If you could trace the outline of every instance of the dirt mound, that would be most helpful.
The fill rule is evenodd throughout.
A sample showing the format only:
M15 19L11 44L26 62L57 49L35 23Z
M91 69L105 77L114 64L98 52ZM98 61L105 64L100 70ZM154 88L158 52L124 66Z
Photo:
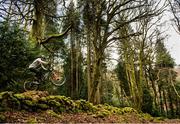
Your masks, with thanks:
M32 96L30 97L34 100L37 100L43 97L49 96L49 93L46 91L27 91L29 92L25 92L21 94L26 97Z

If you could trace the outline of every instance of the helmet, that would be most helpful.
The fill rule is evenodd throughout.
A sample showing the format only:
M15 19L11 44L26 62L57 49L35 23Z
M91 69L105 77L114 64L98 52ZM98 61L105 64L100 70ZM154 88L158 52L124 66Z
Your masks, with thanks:
M41 58L44 59L46 58L45 55L41 55Z

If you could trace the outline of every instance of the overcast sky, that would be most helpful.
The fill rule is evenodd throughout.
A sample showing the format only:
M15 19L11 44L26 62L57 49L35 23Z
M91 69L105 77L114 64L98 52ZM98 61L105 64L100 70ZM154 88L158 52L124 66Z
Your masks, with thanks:
M167 34L169 34L170 35L168 39L166 40L166 44L167 48L169 51L173 59L174 57L176 64L178 64L179 66L180 62L180 35L178 35L174 29L170 28L169 29L167 32Z
M166 31L165 33L170 36L165 40L165 44L171 55L174 59L177 65L179 65L180 63L180 34L177 33L173 27L173 22L169 20L173 17L172 16L171 13L167 13L169 12L165 13L163 20L166 21L167 21L165 27L164 25L164 30Z

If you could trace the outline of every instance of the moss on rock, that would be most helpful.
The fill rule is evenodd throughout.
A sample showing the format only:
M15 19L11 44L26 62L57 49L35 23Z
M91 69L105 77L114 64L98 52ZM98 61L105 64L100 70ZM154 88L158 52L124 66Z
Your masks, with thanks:
M87 101L83 100L78 100L74 101L72 100L68 97L56 95L57 96L50 95L46 92L40 91L29 91L31 92L27 92L20 94L15 94L11 92L6 92L0 93L0 102L1 100L0 108L7 108L30 111L36 111L41 110L45 111L48 110L52 110L53 112L60 113L64 112L71 113L82 112L86 112L95 115L95 117L99 117L104 118L102 117L108 116L114 114L132 113L132 112L136 113L138 112L134 109L129 107L121 108L119 108L108 105L94 105L91 103Z
M125 113L138 113L136 110L130 107L124 107L126 108L122 108L122 112Z
M105 109L101 109L101 110L96 112L95 115L95 117L98 117L103 118L108 116L111 115L111 112Z
M150 122L154 121L154 119L150 114L144 113L140 113L142 114L138 114L141 119L144 119L149 121Z
M24 100L24 103L29 106L32 107L36 106L36 101L32 100Z
M37 104L37 108L40 109L45 110L49 109L49 106L45 104L39 104L41 103Z
M78 100L76 101L75 102L77 109L83 112L95 112L97 109L98 108L91 103L84 100Z
M33 124L38 123L37 119L35 118L29 118L27 121L27 123Z
M6 121L6 117L4 115L0 114L0 123L2 123Z
M22 94L16 94L14 96L18 99L20 100L24 100L28 97L26 97Z
M61 118L61 116L53 111L54 110L47 110L46 113L51 116L53 117L60 118Z

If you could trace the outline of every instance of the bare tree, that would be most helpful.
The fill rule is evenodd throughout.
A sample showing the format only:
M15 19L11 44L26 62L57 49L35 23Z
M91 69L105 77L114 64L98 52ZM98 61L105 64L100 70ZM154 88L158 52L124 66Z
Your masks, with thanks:
M172 19L176 27L176 31L180 34L180 1L178 0L168 0L169 2L169 6L170 4L171 11L174 17L174 19Z
M92 0L88 3L92 6L91 11L93 11L94 15L91 19L91 26L92 30L91 34L92 34L91 40L93 51L93 55L94 59L92 63L93 72L92 73L91 87L92 89L91 91L89 100L94 103L98 103L97 100L98 99L96 94L98 90L99 84L100 86L101 68L102 62L104 58L104 53L106 48L111 44L122 39L127 37L136 36L141 34L141 32L131 32L133 33L126 35L128 36L120 36L116 34L118 34L118 30L122 27L145 18L149 18L151 17L158 16L163 11L164 7L159 7L160 5L159 6L160 1L156 2L143 1L135 0L125 0L121 1L113 0ZM123 13L127 13L126 16L126 20L119 20L118 15ZM148 10L147 9L143 9L148 6L152 8Z

